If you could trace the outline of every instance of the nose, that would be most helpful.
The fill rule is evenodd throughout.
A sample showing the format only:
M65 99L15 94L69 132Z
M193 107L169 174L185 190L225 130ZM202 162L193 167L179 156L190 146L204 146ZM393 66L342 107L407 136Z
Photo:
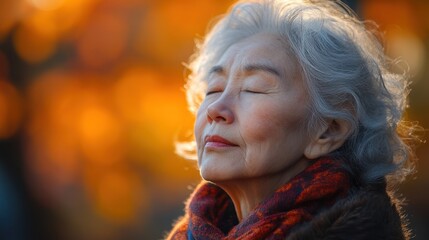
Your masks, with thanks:
M215 101L208 106L207 109L207 118L209 123L212 123L213 121L217 123L224 123L229 124L233 122L234 120L234 115L232 110L231 109L231 104L233 104L224 97L221 97Z

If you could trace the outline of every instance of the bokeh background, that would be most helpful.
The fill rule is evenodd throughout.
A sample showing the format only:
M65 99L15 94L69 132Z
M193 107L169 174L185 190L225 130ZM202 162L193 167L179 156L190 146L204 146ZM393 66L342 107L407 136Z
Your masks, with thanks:
M183 88L186 71L184 65L194 48L194 39L203 36L211 19L227 10L232 1L224 0L0 0L0 239L89 239L93 240L128 239L161 239L170 228L174 220L183 213L183 203L195 185L200 181L195 163L176 156L174 152L174 141L188 140L192 133L193 117L187 110ZM409 65L413 81L406 118L417 121L425 128L429 129L429 0L358 0L346 2L364 18L374 20L383 32L388 54L393 57L401 56ZM429 146L422 141L417 151L420 160L417 173L400 187L402 193L408 199L406 209L417 239L428 239L429 209Z

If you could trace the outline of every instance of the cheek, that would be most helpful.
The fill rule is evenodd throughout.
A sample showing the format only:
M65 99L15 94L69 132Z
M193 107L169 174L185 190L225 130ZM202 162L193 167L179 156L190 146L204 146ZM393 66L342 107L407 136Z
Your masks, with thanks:
M285 125L285 120L278 114L279 112L278 110L267 105L255 106L251 107L241 108L245 109L241 123L241 132L244 138L251 139L255 141L261 141L272 136L273 133L278 132L281 127Z
M205 126L207 123L207 118L204 113L204 109L200 108L197 113L194 128L194 134L196 139L197 147L200 146L201 140Z
M302 127L305 120L297 111L297 114L292 114L283 111L286 109L272 108L261 108L259 109L255 109L242 125L241 132L244 139L248 141L248 145L253 143L258 145L271 144L277 145L279 141L284 141L291 140L287 138L294 137L303 133Z

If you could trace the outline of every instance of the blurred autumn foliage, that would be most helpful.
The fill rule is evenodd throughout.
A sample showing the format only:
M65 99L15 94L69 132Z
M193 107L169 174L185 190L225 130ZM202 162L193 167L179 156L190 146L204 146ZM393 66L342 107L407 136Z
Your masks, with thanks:
M203 36L210 19L226 11L233 1L228 0L22 0L0 0L0 184L0 195L3 199L0 208L0 237L15 239L160 239L182 212L182 203L190 192L189 187L200 181L194 163L180 158L174 154L174 140L188 139L192 135L193 117L187 110L183 88L185 72L183 63L187 61L194 48L194 38ZM429 128L429 81L428 77L429 5L426 1L408 1L366 0L354 1L363 16L376 21L385 33L388 53L394 57L402 56L409 65L414 81L408 117ZM429 186L427 158L429 154L428 146L424 144L419 149L420 162L418 179L403 188L410 197L411 206L427 212L417 217L429 217L426 202L429 194L417 197L419 189Z

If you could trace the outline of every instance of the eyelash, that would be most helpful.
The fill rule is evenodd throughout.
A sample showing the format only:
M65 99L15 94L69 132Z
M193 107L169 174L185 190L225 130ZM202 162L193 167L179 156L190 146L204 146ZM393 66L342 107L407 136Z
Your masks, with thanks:
M263 94L263 92L249 90L245 90L245 92L256 94Z
M206 96L216 93L222 92L219 90L215 90L217 91L210 91L206 93Z
M221 92L220 90L216 90L214 91L210 91L206 93L206 96L217 93ZM244 92L246 92L256 94L262 94L262 92L255 91L249 90L244 90Z

